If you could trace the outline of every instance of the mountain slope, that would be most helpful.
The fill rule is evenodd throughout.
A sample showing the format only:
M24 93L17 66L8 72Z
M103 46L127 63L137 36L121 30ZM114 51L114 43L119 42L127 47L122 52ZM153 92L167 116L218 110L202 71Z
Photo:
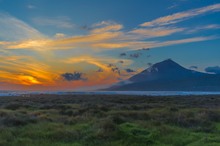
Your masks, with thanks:
M149 68L136 75L135 75L128 80L135 82L145 81L162 80L171 80L182 79L187 77L196 76L201 76L205 74L191 70L186 69L173 61L170 59L167 60L163 61L155 64Z
M187 69L181 66L175 62L170 59L163 61L155 64L149 68L133 76L127 81L130 84L121 84L113 86L107 90L129 90L152 91L220 91L220 76L215 74L211 74L203 73Z

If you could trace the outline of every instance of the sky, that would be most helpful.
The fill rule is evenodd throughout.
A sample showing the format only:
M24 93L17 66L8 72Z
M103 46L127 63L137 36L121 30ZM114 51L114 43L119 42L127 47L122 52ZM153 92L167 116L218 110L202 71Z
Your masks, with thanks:
M153 64L169 58L187 68L203 72L220 73L220 1L218 0L120 0L12 0L0 0L0 90L89 90L107 87L120 81L125 80L149 67Z

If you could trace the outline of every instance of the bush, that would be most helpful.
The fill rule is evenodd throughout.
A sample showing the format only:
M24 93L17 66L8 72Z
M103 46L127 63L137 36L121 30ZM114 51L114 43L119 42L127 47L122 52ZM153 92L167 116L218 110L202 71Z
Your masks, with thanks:
M117 136L118 127L117 126L110 118L105 118L107 119L103 119L99 121L98 120L96 125L95 128L97 128L96 136L99 138L115 138L113 137Z
M0 114L1 119L0 117L0 119L2 124L8 126L23 126L29 123L35 123L37 122L37 118L33 116L25 115L27 114L16 113L5 111L1 111Z
M16 110L20 108L21 107L23 106L19 103L11 103L9 104L4 107L5 109Z

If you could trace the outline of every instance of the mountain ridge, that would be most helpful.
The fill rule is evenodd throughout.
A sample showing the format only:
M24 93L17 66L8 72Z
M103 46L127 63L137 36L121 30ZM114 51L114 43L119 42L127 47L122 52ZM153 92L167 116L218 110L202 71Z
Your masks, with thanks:
M108 90L117 90L117 91L121 90L123 91L130 90L137 91L135 90L146 91L180 91L220 91L220 75L204 73L188 69L187 69L170 59L168 59L161 62L157 63L137 74L131 77L126 81L123 81L128 84L123 84L123 82L122 82L107 89Z

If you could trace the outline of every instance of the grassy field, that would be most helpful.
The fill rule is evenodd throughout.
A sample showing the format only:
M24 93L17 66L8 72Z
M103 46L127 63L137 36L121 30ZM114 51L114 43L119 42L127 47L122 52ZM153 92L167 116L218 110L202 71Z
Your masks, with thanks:
M46 95L33 95L29 97L0 97L0 146L90 146L178 146L220 146L220 97L214 96L158 97L136 96L110 95Z

